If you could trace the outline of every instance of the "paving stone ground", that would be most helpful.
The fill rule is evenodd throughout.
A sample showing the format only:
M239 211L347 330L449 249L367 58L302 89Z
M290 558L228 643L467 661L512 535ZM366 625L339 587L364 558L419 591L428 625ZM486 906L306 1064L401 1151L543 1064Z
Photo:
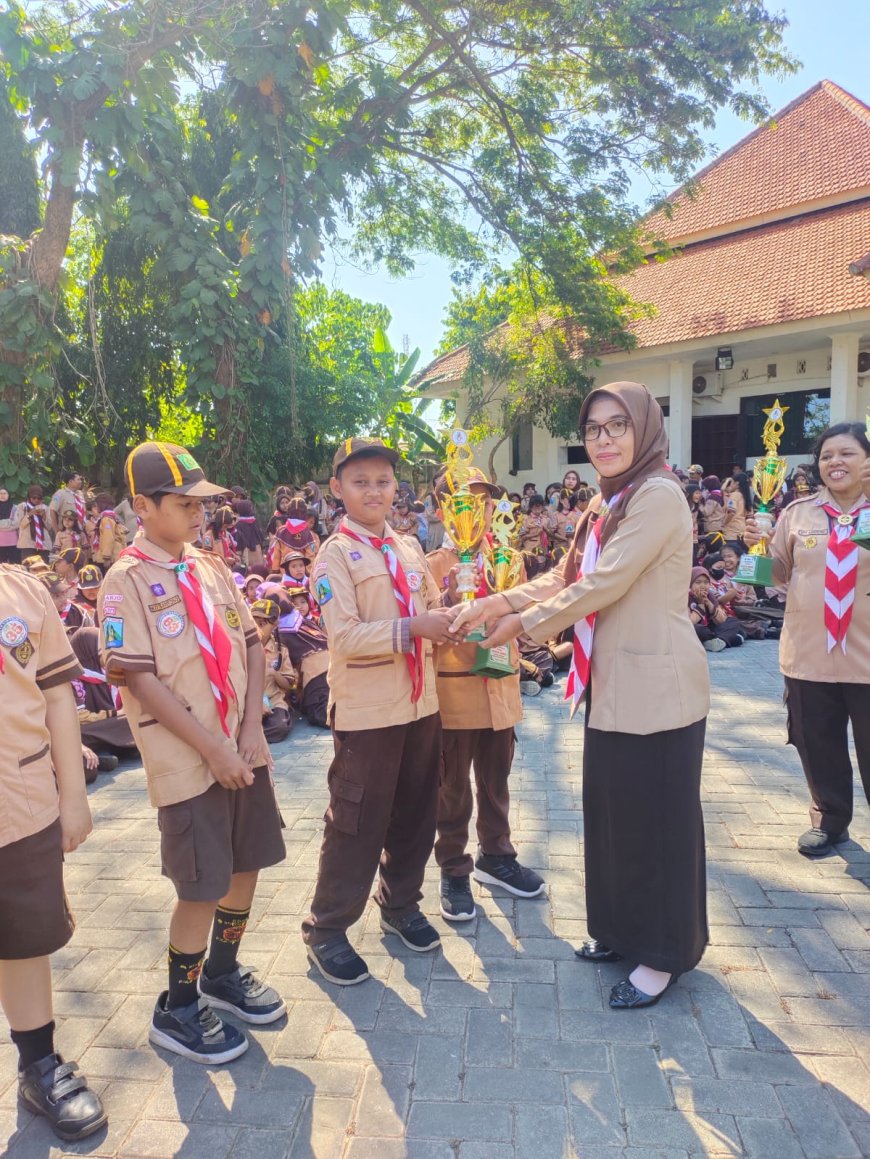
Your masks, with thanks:
M154 1051L145 1037L155 994L163 987L166 927L173 891L160 876L156 825L139 767L126 767L91 788L95 834L68 862L67 885L79 920L76 935L54 963L60 1049L78 1060L106 1100L111 1126L92 1141L63 1149L40 1121L15 1107L14 1051L0 1023L0 1145L12 1159L52 1159L63 1154L194 1159L610 1159L676 1159L691 1155L749 1156L764 1159L853 1159L870 1155L870 822L859 788L852 842L824 861L812 864L795 853L795 838L807 825L805 785L794 751L786 747L775 643L754 643L710 658L714 689L704 772L712 943L701 965L650 1012L613 1013L605 1005L610 986L624 973L619 964L597 967L574 961L573 949L585 934L582 882L581 724L567 721L559 689L527 701L512 781L514 827L522 859L547 875L549 898L522 902L478 890L478 919L457 931L437 917L437 872L429 870L424 906L443 934L443 952L415 955L380 933L371 907L352 936L369 963L373 980L349 990L332 989L310 971L299 936L317 865L330 738L302 724L275 753L281 806L287 825L287 860L263 876L243 954L287 999L287 1020L251 1033L251 1050L234 1064L212 1070Z

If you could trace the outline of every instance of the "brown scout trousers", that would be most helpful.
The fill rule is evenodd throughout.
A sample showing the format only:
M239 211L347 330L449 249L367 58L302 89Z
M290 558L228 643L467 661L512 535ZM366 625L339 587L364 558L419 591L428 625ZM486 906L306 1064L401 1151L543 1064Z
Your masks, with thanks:
M478 809L477 834L480 847L484 854L514 856L516 851L510 839L508 782L515 746L515 734L512 727L502 729L444 729L442 735L442 765L435 850L436 861L447 876L468 876L475 865L467 849L473 803L471 771L473 765Z
M860 774L866 796L870 802L870 685L855 683L827 683L785 677L788 718L788 742L797 749L812 798L810 817L812 824L835 836L841 833L850 825L853 814L853 772L848 743L848 725L851 720Z
M366 730L334 731L335 756L328 773L330 796L311 913L303 923L303 937L307 944L319 944L345 931L363 915L376 869L380 877L374 900L391 919L417 911L424 873L434 842L441 754L441 724L438 712L409 723Z

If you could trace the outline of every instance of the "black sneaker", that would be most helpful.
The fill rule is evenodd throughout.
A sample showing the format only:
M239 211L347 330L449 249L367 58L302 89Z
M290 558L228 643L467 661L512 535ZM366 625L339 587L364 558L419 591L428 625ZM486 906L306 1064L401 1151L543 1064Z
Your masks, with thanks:
M347 986L363 982L370 977L366 964L353 948L345 934L341 934L320 944L306 946L308 957L325 979L338 985Z
M231 1061L244 1053L250 1045L243 1033L229 1023L224 1023L202 998L187 1006L171 1009L166 1007L168 992L164 990L158 998L149 1030L149 1039L153 1044L164 1048L191 1060L205 1064L218 1064Z
M245 1022L252 1024L268 1024L282 1017L286 1009L284 1001L274 989L265 985L249 970L239 967L233 972L213 978L208 977L204 968L200 973L198 984L199 993L206 999L211 1007L229 1011Z
M440 906L442 916L448 921L459 922L472 920L476 914L476 909L471 890L469 876L451 876L441 873Z
M421 912L417 911L399 918L388 918L382 910L380 920L381 929L386 933L396 934L408 948L418 952L424 952L436 949L440 946L440 935Z
M540 896L545 887L545 883L542 877L532 870L520 865L515 856L480 854L475 862L474 877L478 883L501 886L515 896L529 898Z
M32 1113L46 1118L55 1134L64 1141L77 1141L93 1134L106 1124L107 1116L100 1099L88 1086L87 1080L79 1073L76 1062L65 1062L59 1054L52 1054L33 1063L18 1074L18 1097L21 1104Z
M798 851L805 856L812 858L825 856L832 852L834 847L849 840L849 833L847 829L837 834L832 834L818 827L813 827L799 837L797 845Z

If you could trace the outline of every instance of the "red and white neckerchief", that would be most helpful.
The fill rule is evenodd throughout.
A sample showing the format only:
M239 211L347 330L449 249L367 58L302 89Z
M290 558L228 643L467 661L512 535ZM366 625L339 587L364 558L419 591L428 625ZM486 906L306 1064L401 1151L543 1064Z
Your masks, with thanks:
M223 546L225 558L229 558L235 555L237 551L237 542L235 537L230 530L223 530L220 534L220 540Z
M45 541L44 526L42 518L35 510L35 505L25 501L25 509L29 514L34 543L36 551L44 550L45 546Z
M221 726L225 735L230 736L227 719L230 702L236 699L229 678L232 645L223 627L216 618L212 602L195 574L196 560L187 557L179 561L164 562L151 558L134 545L121 551L121 556L132 556L175 573L205 666L216 703Z
M73 493L76 516L80 525L84 524L86 513L86 506L84 497L79 490Z
M862 500L846 514L829 503L818 503L829 517L830 529L826 552L825 591L825 606L824 613L828 654L839 644L842 652L846 655L846 638L853 612L858 569L859 547L852 542L856 527L856 516L862 509L870 507L870 503Z
M410 618L416 614L413 597L406 575L393 545L393 541L389 536L381 539L360 534L351 530L343 520L338 529L339 532L380 552L384 558L391 577L394 595L398 604L401 618ZM414 704L422 695L424 679L424 650L422 637L413 637L414 652L405 654L412 685L411 699Z
M284 523L284 527L290 534L297 535L308 529L307 520L303 519L287 518Z
M83 668L82 674L78 679L84 683L108 685L116 710L121 711L122 705L120 690L117 686L109 684L103 672L87 668Z
M572 719L582 699L590 682L592 649L597 612L592 612L574 625L572 658L566 685L565 699L570 701ZM621 491L605 505L587 537L580 567L577 576L577 581L593 573L596 569L601 548L601 538L605 516L608 510L617 503L623 492Z

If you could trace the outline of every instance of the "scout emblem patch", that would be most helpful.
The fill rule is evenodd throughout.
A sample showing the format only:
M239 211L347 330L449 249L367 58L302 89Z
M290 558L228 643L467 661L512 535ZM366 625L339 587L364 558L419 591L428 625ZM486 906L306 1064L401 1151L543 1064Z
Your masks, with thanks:
M358 561L362 558L360 552L356 551L350 551L349 555L350 559L354 561Z
M333 598L330 582L327 576L323 575L315 582L315 598L320 605L323 605Z
M123 647L124 637L124 623L123 619L115 617L107 617L103 622L104 645L107 650L115 648L119 648Z
M408 586L411 591L420 591L422 584L422 577L420 573L412 572L407 572L406 575Z
M241 618L237 610L233 608L228 608L225 613L225 619L228 626L232 629L237 629L241 627Z
M33 657L35 649L31 641L28 639L17 647L11 650L11 655L21 667L25 668L32 657Z
M10 616L0 621L0 644L11 649L16 648L28 641L29 631L26 622L18 616Z
M179 613L172 611L166 611L159 616L157 622L157 630L160 635L166 638L175 638L179 636L184 632L186 625L186 617Z
M160 597L165 596L166 593L163 585L159 583L154 584L150 585L150 589L155 596Z

